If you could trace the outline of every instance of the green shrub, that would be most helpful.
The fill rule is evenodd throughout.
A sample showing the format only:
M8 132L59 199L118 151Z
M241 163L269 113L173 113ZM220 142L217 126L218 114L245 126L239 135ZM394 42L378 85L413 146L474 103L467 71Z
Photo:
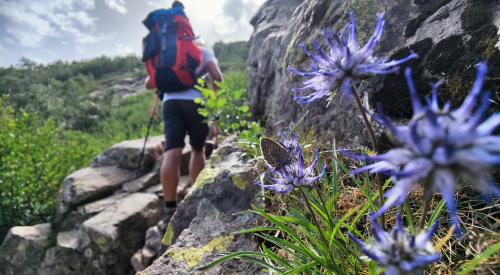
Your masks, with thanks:
M11 227L19 225L32 225L46 222L50 222L56 211L57 196L63 179L70 173L88 165L91 159L100 153L109 143L96 140L87 135L76 131L62 132L56 128L53 120L41 121L37 114L29 114L24 112L16 116L13 109L2 105L5 97L0 102L0 199L1 203L0 212L0 241Z

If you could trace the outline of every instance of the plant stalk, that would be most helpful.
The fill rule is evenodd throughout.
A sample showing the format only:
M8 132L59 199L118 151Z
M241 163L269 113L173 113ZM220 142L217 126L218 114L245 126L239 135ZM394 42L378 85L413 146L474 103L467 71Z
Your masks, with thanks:
M417 234L420 233L421 229L422 231L425 225L426 216L429 210L430 206L430 199L428 199L423 201L423 206L422 215L419 221L419 223L417 229Z
M378 153L378 147L375 135L371 126L368 120L365 112L357 92L356 88L353 86L351 86L351 92L353 95L355 99L359 109L362 115L362 117L366 127L368 130L370 137L374 153ZM384 204L384 195L382 178L380 173L376 173L376 178L378 187L379 195L380 206L382 207ZM385 214L383 213L380 217L380 222L381 226L385 231Z
M301 195L305 201L308 209L312 216L312 217L314 224L317 228L320 236L323 242L324 242L330 257L330 259L335 267L338 269L338 268L334 259L333 254L330 248L330 246L323 234L320 228L315 215L304 192L303 193L302 187L299 187L299 192L300 190Z

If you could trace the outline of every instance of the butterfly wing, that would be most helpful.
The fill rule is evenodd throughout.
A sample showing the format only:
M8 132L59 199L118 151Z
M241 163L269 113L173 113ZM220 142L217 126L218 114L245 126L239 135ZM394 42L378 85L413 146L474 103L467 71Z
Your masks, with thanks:
M260 146L262 154L264 158L268 165L276 169L283 166L291 164L293 160L290 154L277 143L267 138L261 138L260 142Z

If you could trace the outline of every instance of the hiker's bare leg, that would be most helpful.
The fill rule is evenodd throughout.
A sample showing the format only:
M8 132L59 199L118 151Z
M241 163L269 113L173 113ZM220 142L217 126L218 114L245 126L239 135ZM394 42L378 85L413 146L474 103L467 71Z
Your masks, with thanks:
M205 157L205 149L203 146L201 150L198 150L193 147L191 149L191 154L189 168L189 173L191 181L191 186L196 180L196 179L201 171L204 167L206 158Z
M165 201L177 201L177 195L176 191L180 176L180 165L182 157L182 148L173 148L166 151L163 155L163 162L161 167L160 176L164 198Z

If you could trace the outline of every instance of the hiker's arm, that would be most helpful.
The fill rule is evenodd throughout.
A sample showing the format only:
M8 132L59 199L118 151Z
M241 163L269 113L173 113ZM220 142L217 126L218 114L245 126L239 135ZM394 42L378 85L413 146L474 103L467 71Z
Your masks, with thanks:
M146 89L151 90L151 89L155 89L154 85L151 83L150 78L149 76L148 76L145 81L145 85Z
M218 66L213 61L209 61L206 65L206 68L208 72L212 77L214 81L221 82L223 82L223 77L221 72Z

